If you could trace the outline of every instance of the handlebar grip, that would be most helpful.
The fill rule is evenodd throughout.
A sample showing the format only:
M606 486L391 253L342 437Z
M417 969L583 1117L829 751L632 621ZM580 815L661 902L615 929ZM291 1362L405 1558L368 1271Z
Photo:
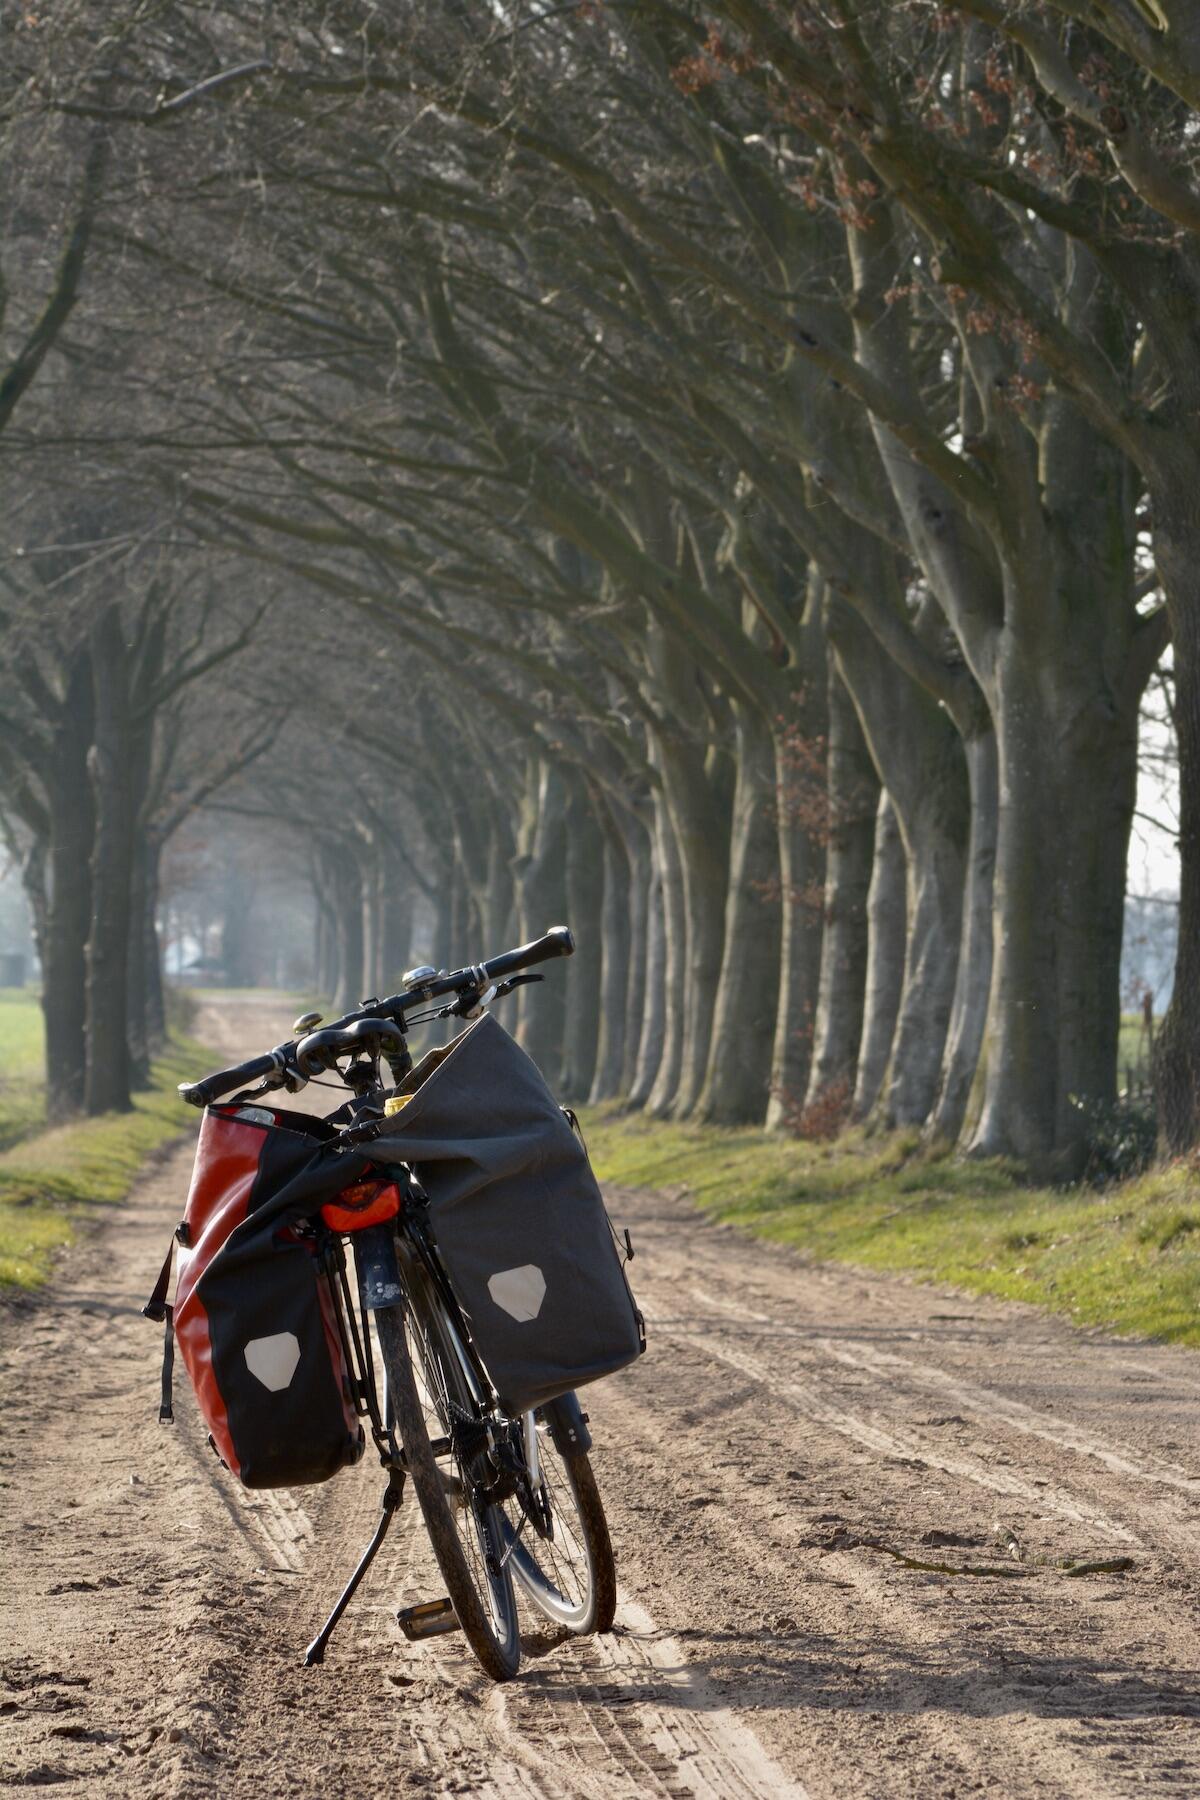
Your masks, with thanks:
M276 1057L270 1052L240 1065L214 1073L195 1083L180 1083L178 1091L184 1100L198 1107L210 1105L227 1093L270 1073L278 1066Z
M538 963L574 953L576 943L568 926L553 926L543 937L495 957L482 965L490 979L501 978Z

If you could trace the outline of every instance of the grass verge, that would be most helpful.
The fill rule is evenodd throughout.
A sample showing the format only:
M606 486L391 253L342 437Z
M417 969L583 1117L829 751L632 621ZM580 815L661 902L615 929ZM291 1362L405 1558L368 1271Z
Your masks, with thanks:
M682 1187L703 1211L817 1259L853 1263L1052 1308L1076 1322L1200 1346L1200 1172L1182 1162L1102 1190L1030 1188L1002 1161L973 1162L922 1148L912 1133L873 1138L856 1132L828 1144L776 1139L758 1131L664 1124L598 1107L584 1118L596 1175L604 1182L654 1189Z
M195 1122L174 1091L178 1082L197 1079L212 1066L212 1051L185 1037L173 1042L153 1066L151 1089L137 1095L132 1112L74 1121L27 1138L0 1154L0 1288L33 1289L46 1279L54 1251L71 1241L79 1223L95 1215L97 1209L124 1200L147 1156Z
M0 989L0 1152L44 1125L43 1020L39 997L31 989Z

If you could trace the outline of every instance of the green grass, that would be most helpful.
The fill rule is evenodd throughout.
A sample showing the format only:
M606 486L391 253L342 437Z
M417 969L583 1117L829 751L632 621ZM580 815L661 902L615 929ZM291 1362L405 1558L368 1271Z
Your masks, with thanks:
M0 989L0 1152L44 1124L43 1041L43 1019L38 995L30 989Z
M213 1065L213 1053L186 1037L173 1043L153 1067L153 1088L136 1096L133 1112L75 1121L29 1136L0 1155L0 1287L34 1288L46 1279L54 1252L71 1241L79 1224L126 1197L147 1156L195 1123L195 1117L174 1092L177 1082L196 1079Z
M921 1148L914 1134L869 1137L860 1131L825 1145L774 1138L758 1131L662 1124L600 1108L585 1118L589 1147L600 1180L645 1188L684 1188L695 1204L713 1216L822 1260L849 1262L1049 1307L1085 1324L1200 1346L1200 1169L1180 1163L1107 1189L1041 1189L1022 1185L1014 1169L999 1161L971 1161Z
M1118 1056L1118 1088L1125 1089L1131 1075L1135 1087L1147 1087L1150 1081L1150 1045L1140 1012L1122 1013L1119 1037ZM1156 1021L1156 1028L1161 1023L1161 1019Z

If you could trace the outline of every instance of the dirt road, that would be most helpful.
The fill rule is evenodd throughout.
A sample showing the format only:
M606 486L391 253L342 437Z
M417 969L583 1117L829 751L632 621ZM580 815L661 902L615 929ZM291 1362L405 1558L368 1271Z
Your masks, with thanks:
M9 1309L0 1327L0 1580L0 1787L45 1786L89 1796L468 1794L757 1800L760 1796L1193 1795L1200 1791L1200 1356L1083 1334L1028 1310L803 1262L700 1220L681 1197L614 1194L614 1213L634 1232L636 1289L648 1315L652 1350L637 1369L589 1391L588 1403L625 1596L616 1634L543 1652L505 1689L484 1681L459 1638L410 1647L395 1626L395 1606L442 1592L410 1503L320 1670L305 1671L300 1654L374 1525L380 1482L367 1463L320 1489L250 1496L217 1467L185 1390L173 1429L155 1422L160 1334L138 1316L187 1188L190 1145L147 1173L129 1206L65 1260L53 1300ZM228 1004L205 1018L211 1040L236 1055L273 1040L278 1020ZM873 1543L925 1562L1005 1564L995 1524L1020 1540L1028 1572L979 1578L905 1566ZM1053 1564L1063 1558L1132 1559L1131 1571L1067 1577Z

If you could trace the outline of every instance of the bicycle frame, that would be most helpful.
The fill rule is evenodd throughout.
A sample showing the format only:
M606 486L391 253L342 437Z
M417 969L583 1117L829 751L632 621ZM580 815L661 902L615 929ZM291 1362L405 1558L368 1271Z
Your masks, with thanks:
M330 1234L333 1264L343 1292L347 1317L339 1322L346 1365L355 1371L357 1411L370 1419L372 1436L388 1477L380 1520L374 1535L323 1627L306 1651L305 1662L309 1666L323 1662L329 1639L383 1542L403 1492L406 1466L402 1447L397 1444L391 1419L385 1419L380 1409L367 1314L408 1306L410 1292L401 1270L401 1261L418 1261L444 1301L451 1330L451 1347L464 1372L480 1426L486 1429L489 1449L495 1444L490 1420L496 1416L495 1401L483 1367L470 1344L469 1333L432 1246L414 1219L400 1220L363 1228L349 1235L354 1239L356 1271L364 1328L360 1335L349 1296L342 1234ZM404 1186L409 1206L415 1204L406 1172ZM522 1504L537 1525L537 1507L530 1507L523 1496ZM529 1414L526 1433L534 1421Z

